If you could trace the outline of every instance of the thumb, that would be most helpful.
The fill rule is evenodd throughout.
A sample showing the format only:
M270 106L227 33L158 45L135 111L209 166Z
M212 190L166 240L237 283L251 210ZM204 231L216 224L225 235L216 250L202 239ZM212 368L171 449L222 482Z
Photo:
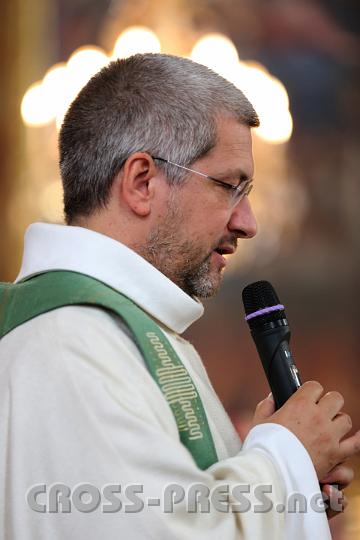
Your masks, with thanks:
M253 425L266 421L269 417L273 415L275 411L275 403L271 392L266 398L257 405L254 416L253 421Z

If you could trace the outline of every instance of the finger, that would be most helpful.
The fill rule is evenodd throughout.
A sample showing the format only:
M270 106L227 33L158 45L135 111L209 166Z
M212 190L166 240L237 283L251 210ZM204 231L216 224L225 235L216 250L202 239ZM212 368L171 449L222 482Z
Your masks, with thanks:
M323 387L319 382L315 381L306 381L293 395L290 399L302 396L307 398L315 403L317 403L321 397L324 391Z
M325 477L321 478L320 483L325 485L328 484L334 484L338 485L341 490L347 487L352 481L354 477L354 470L350 467L343 464L339 464L330 471Z
M352 422L351 417L347 414L340 412L335 417L333 421L333 424L335 427L340 440L342 438L350 431L352 427Z
M339 392L335 391L331 391L326 393L319 401L319 405L324 412L332 419L339 413L344 405L344 398Z
M326 513L328 520L329 520L337 516L345 511L348 505L348 500L346 496L344 496L344 497L341 504L342 506L342 510L338 511L335 511L330 508L327 509Z
M345 439L339 443L339 449L342 462L343 461L359 452L360 452L360 430L354 435Z
M344 511L347 505L348 505L348 501L346 497L342 492L342 491L331 485L327 484L322 487L322 492L325 497L324 499L327 505L327 514L328 518L333 517Z
M254 422L260 422L267 419L268 418L275 412L275 405L274 400L272 394L268 394L270 395L262 401L257 405L254 417Z

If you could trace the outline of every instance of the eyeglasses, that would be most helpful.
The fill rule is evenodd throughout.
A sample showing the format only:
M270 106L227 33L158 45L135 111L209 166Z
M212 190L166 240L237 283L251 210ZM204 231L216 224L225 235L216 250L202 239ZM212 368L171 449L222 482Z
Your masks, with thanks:
M158 160L172 165L190 172L197 174L214 182L224 188L231 193L231 204L236 205L244 197L249 195L253 187L253 179L239 180L239 183L236 185L231 184L200 172L181 165L175 163L169 160L163 158L151 156L154 160Z

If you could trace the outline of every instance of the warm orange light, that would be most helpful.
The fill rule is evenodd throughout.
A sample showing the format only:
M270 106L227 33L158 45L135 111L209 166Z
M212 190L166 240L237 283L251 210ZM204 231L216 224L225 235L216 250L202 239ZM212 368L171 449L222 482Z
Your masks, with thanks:
M21 105L21 113L24 123L29 126L34 127L43 126L49 124L54 118L51 100L44 89L41 81L38 81L30 86L23 97Z
M157 36L153 31L146 27L140 26L134 26L128 28L120 34L115 44L112 56L112 59L125 58L138 53L159 53L161 50L161 45Z
M238 63L239 60L236 48L232 41L224 35L219 33L211 33L204 36L197 41L191 52L191 59L212 69L224 77L229 79L234 68Z

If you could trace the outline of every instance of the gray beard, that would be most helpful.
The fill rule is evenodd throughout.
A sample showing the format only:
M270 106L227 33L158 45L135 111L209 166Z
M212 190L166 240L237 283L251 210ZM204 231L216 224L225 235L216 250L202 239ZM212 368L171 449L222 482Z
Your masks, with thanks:
M177 285L188 295L203 298L210 297L216 294L220 285L220 275L215 280L210 278L210 261L211 253L199 258L199 251L194 247L194 243L187 241L182 243L177 240L174 234L167 231L166 233L158 228L149 235L145 246L138 249L138 252L150 263Z
M188 269L189 271L184 273L183 277L184 279L184 287L181 288L191 296L196 296L200 298L206 298L214 296L218 291L221 281L219 278L215 284L209 276L210 264L210 255L196 268L192 269Z
M218 275L210 273L210 260L212 252L211 248L204 249L196 244L196 238L190 241L179 238L179 232L184 219L176 201L177 191L173 188L168 203L168 212L164 219L150 233L144 245L135 247L136 251L150 263L177 285L187 294L192 297L206 298L215 295L220 287L221 279L221 271L219 270Z

